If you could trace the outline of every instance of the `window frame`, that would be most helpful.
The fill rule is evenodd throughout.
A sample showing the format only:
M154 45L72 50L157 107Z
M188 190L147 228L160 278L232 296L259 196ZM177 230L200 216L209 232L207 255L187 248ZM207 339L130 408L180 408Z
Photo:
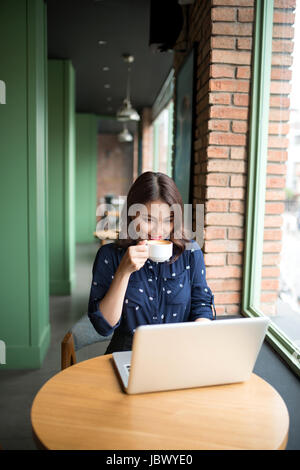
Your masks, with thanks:
M274 0L255 0L255 23L251 99L249 137L249 152L247 205L244 264L242 311L243 315L249 317L265 316L260 309L261 279L263 250L264 228L266 185L269 113L271 74L272 44ZM270 344L295 373L300 377L300 354L298 349L279 327L271 321L266 334L266 339Z

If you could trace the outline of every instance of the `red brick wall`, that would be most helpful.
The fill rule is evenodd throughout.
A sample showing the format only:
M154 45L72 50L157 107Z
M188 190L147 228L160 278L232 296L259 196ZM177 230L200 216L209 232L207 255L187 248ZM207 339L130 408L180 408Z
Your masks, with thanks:
M133 182L133 143L118 143L117 135L111 134L100 134L98 137L98 158L97 181L97 202L99 203L100 198L105 196L106 194L127 195L129 189Z
M187 54L195 41L199 42L197 53L197 87L195 108L196 120L194 147L195 163L193 185L193 204L205 203L205 226L203 251L207 269L207 280L215 295L217 314L235 314L240 312L242 293L243 254L244 250L248 145L249 108L254 20L254 0L196 0L194 4L186 9L189 22L189 31L187 39L183 30L176 44L176 49L187 47ZM266 219L262 297L264 303L273 302L273 297L268 298L267 294L277 292L279 271L277 254L280 250L281 214L283 209L284 165L286 154L287 141L285 135L278 138L278 133L286 133L289 126L277 127L279 116L286 123L288 119L288 113L285 109L288 104L288 98L279 98L277 85L284 80L290 80L290 73L282 67L282 52L287 51L286 61L289 65L290 42L276 40L277 58L274 51L272 63L271 107L270 138L269 142ZM174 60L175 76L185 57L186 53L176 52ZM285 20L292 21L294 17L275 9L278 22ZM275 37L279 37L281 33L280 25L274 27ZM275 0L275 7L280 9L282 1ZM287 85L286 93L290 92Z

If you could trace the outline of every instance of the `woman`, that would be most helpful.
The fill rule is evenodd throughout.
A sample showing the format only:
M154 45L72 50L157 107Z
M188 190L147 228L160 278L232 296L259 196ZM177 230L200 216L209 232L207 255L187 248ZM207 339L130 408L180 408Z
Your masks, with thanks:
M124 238L120 237L116 242L101 246L96 255L93 267L93 275L88 308L88 315L96 331L103 336L109 336L114 333L105 354L132 349L133 334L137 326L145 324L154 324L191 321L210 321L213 317L214 297L206 282L203 254L197 242L186 237L182 222L183 214L183 205L181 196L172 178L162 173L149 171L140 175L130 188L127 198L127 209L122 212L123 225L121 229L131 236ZM170 239L173 243L173 255L170 260L162 263L154 262L148 259L147 239ZM133 204L142 204L142 209L138 211L138 217L128 215ZM181 217L178 225L178 218L170 209L174 207L181 207ZM182 234L181 238L174 238L180 228ZM188 245L192 249L185 249Z

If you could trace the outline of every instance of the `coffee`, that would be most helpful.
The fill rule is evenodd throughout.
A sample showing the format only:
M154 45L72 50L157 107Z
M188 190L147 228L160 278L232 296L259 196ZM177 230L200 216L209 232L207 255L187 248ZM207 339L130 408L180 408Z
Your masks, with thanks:
M156 262L163 262L167 260L169 260L172 255L173 251L173 244L171 241L165 240L147 240L148 245L149 249L149 259Z

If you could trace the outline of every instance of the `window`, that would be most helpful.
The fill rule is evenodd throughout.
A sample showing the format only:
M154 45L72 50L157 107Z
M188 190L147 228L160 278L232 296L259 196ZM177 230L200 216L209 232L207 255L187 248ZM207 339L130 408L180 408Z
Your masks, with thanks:
M256 11L252 84L250 131L248 189L243 309L246 315L252 316L265 315L270 317L271 323L266 338L299 376L300 374L300 222L299 214L300 198L300 148L299 144L300 126L300 102L298 89L300 61L300 39L299 35L300 19L300 2L289 0L256 0Z
M162 172L166 174L171 177L172 175L172 170L171 166L172 158L173 130L173 101L170 101L166 108L162 110L158 116L153 123L153 170Z

